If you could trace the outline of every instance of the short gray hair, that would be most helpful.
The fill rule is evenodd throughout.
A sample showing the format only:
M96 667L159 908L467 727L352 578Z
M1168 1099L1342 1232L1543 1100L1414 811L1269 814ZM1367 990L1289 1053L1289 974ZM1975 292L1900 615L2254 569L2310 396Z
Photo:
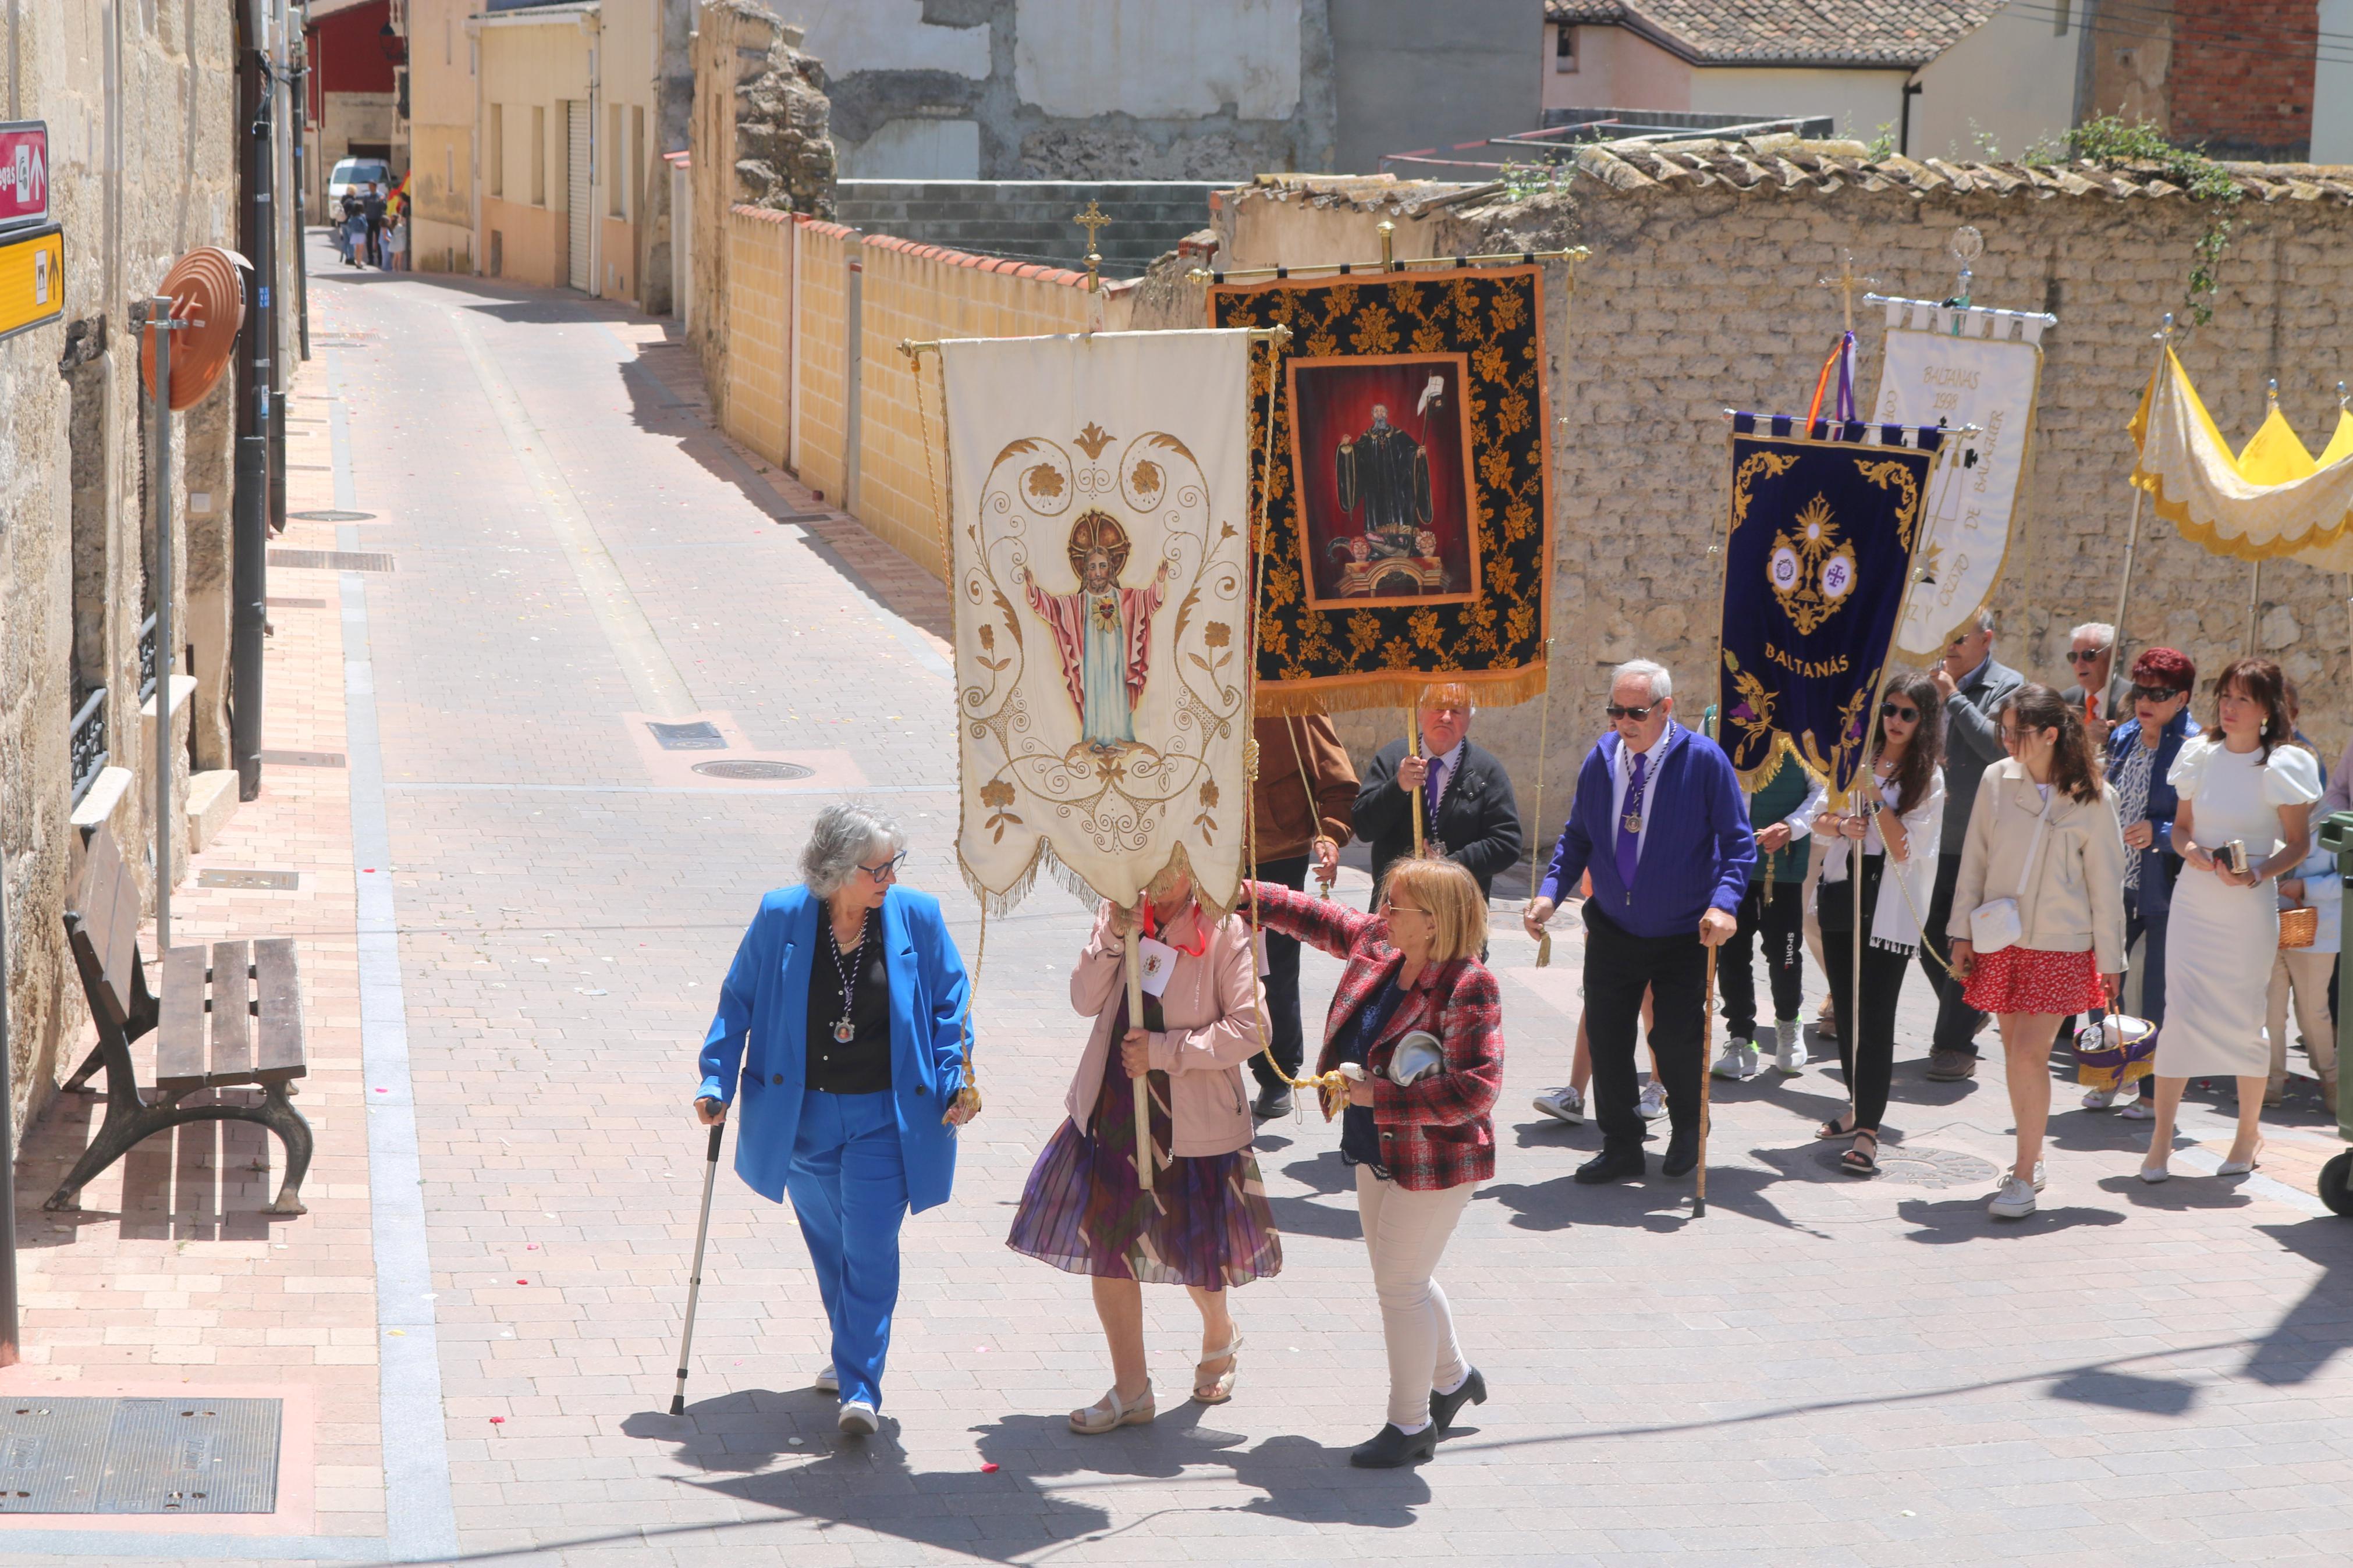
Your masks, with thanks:
M2089 637L2096 639L2098 647L2104 650L2114 647L2116 638L2116 628L2108 623L2091 622L2074 626L2070 634L2070 640Z
M1996 630L1996 619L1994 610L1989 606L1980 607L1973 618L1976 630L1990 634Z
M844 802L827 806L817 818L800 858L800 868L809 890L823 899L838 891L860 867L862 858L882 847L894 856L906 847L907 836L894 820L856 803Z
M1671 674L1666 668L1653 661L1636 659L1618 665L1611 672L1610 684L1612 690L1620 681L1629 679L1641 679L1646 684L1650 700L1654 702L1669 698L1672 695L1672 681Z

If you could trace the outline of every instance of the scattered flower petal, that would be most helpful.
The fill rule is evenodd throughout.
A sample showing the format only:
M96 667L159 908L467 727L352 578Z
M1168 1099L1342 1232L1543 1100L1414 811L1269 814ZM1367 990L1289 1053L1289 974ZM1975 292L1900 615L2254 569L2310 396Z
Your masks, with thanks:
M993 1474L998 1472L999 1467L997 1462L984 1462L980 1468L983 1474Z

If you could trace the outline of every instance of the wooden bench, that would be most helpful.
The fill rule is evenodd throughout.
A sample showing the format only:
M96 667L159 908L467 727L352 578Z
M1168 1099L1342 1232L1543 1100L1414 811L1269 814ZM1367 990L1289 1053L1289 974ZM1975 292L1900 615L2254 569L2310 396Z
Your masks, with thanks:
M149 992L138 951L140 893L109 829L100 826L89 844L85 869L64 921L100 1041L65 1086L79 1092L101 1066L107 1076L107 1110L100 1130L65 1182L44 1205L50 1210L76 1209L82 1187L145 1138L174 1126L194 1121L237 1120L259 1123L279 1134L287 1152L284 1178L269 1213L306 1213L299 1193L314 1152L311 1127L290 1100L293 1081L305 1075L296 955L289 938L174 946L164 954L161 998ZM130 1044L153 1030L157 1068L152 1097L139 1086ZM184 1100L203 1089L257 1084L264 1090L259 1104Z

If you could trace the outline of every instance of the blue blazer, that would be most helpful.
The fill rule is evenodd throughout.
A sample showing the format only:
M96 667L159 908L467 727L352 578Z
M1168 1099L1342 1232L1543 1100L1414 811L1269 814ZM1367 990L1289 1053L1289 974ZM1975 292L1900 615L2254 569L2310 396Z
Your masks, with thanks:
M782 1202L805 1092L807 1005L823 912L822 900L798 886L768 892L738 947L700 1058L702 1081L697 1094L733 1105L740 1082L735 1169L747 1186L774 1202ZM890 990L892 1089L912 1210L920 1212L945 1201L952 1188L956 1138L941 1118L963 1081L963 1022L968 991L966 973L934 896L894 886L884 897L881 925Z
M1731 762L1715 742L1679 724L1672 724L1664 735L1645 811L1650 819L1633 889L1623 887L1617 871L1613 773L1621 742L1614 731L1605 734L1587 756L1579 773L1571 810L1539 892L1556 900L1576 891L1581 875L1591 870L1594 907L1620 928L1638 937L1695 936L1702 914L1711 906L1736 915L1757 856L1744 795Z

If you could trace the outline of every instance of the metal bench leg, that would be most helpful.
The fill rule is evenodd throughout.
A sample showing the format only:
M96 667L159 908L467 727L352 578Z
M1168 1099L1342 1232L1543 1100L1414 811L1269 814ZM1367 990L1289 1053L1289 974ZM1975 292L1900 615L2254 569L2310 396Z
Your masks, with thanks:
M95 1046L62 1087L65 1092L80 1092L86 1089L90 1079L104 1065L105 1046L103 1042Z
M243 1121L258 1123L277 1133L286 1148L286 1170L278 1196L267 1206L267 1212L291 1215L307 1213L299 1193L313 1155L313 1136L308 1122L286 1097L283 1085L271 1085L259 1106L210 1102L190 1105L176 1101L130 1108L118 1117L111 1102L107 1118L67 1180L44 1206L52 1211L78 1209L81 1188L142 1141L174 1126L206 1121Z
M178 1113L177 1102L146 1105L110 1098L108 1112L93 1140L79 1160L67 1179L43 1206L48 1211L78 1210L82 1187L149 1136L190 1117Z
M248 1112L245 1119L258 1121L277 1133L285 1146L287 1163L280 1192L269 1206L269 1212L295 1215L308 1212L299 1194L313 1154L313 1135L308 1121L288 1098L290 1085L283 1082L268 1086L262 1104Z

